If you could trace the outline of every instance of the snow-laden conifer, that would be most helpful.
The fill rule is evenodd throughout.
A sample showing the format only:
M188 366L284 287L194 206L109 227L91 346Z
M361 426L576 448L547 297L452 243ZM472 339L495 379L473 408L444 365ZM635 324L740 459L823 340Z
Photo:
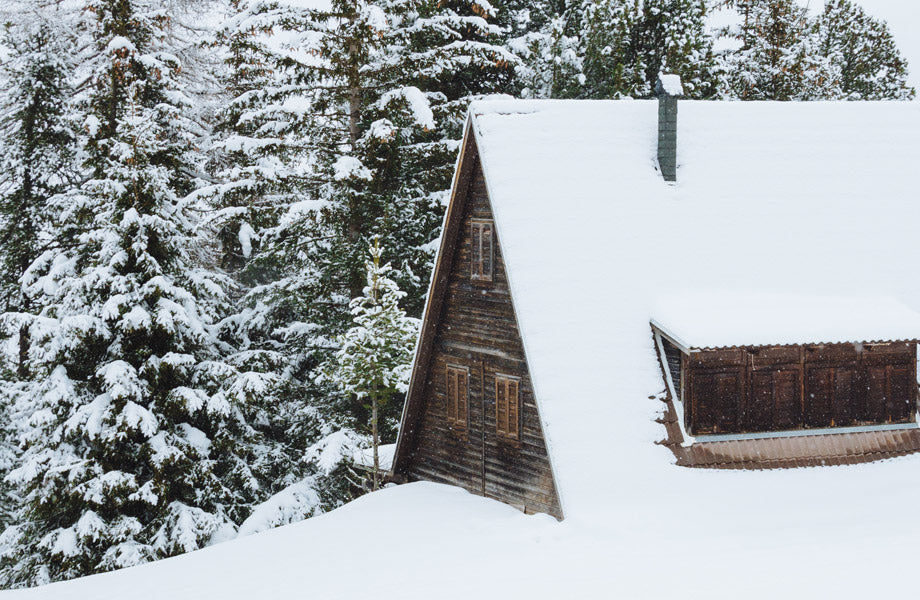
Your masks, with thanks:
M642 10L639 35L640 54L646 68L645 83L648 89L653 90L659 73L666 72L680 75L685 95L694 98L712 97L716 92L716 62L713 52L713 39L707 26L708 8L707 0L646 0L642 5Z
M62 245L46 250L28 269L22 281L32 301L30 368L31 384L19 392L15 408L28 425L21 436L25 456L7 479L24 491L25 506L2 535L2 573L6 585L36 584L122 567L191 550L233 534L240 507L248 503L249 468L236 451L247 430L233 366L222 361L214 324L226 309L226 280L199 267L205 252L196 241L188 197L196 184L187 174L202 163L196 148L197 125L188 118L196 112L177 80L183 66L168 44L171 17L154 1L95 0L89 4L94 49L82 67L90 73L86 115L86 182L50 200L57 217L55 232Z
M739 12L740 23L723 34L735 40L735 47L730 47L722 56L723 81L722 95L743 100L811 100L837 98L840 93L835 70L829 60L818 53L818 43L810 22L807 9L792 0L730 0L729 4Z
M379 485L380 469L378 451L379 439L379 421L382 409L396 394L405 393L411 371L411 360L419 325L419 320L407 316L398 303L405 294L388 275L392 271L389 263L381 264L382 249L377 239L369 249L370 258L366 267L366 285L361 296L353 299L350 304L353 325L339 338L339 347L330 370L330 379L341 392L366 405L370 412L369 424L373 454L372 486L375 490Z
M814 25L817 38L817 48L835 70L840 92L844 98L854 100L907 100L914 97L915 91L907 82L908 69L906 61L899 51L886 23L868 15L863 8L850 0L828 0Z
M74 67L72 55L76 41L66 27L68 14L38 2L31 7L19 6L16 20L7 23L3 42L10 54L0 65L4 84L0 93L0 310L9 314L3 325L18 344L17 376L28 377L26 365L30 341L27 319L14 314L29 311L30 302L21 285L20 278L43 250L61 242L51 237L48 225L54 216L47 202L51 197L65 190L69 181L76 179L75 148L76 136L68 109L71 105L72 93L70 83Z

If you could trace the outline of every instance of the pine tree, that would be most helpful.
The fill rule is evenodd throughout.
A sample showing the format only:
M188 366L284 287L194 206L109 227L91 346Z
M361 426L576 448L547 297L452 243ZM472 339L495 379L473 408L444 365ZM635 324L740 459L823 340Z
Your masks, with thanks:
M744 100L806 100L835 98L840 94L836 73L829 61L821 56L817 50L817 38L813 35L806 8L800 6L793 0L731 0L742 18L740 26L728 34L739 42L740 49L729 51L723 58L724 78L723 95Z
M329 368L330 378L341 392L367 404L370 411L370 425L373 453L372 490L378 489L380 470L378 448L380 442L379 423L381 411L395 395L405 393L408 386L412 356L419 325L418 319L408 318L399 305L399 300L406 295L388 275L391 270L390 264L381 264L382 248L376 238L370 249L370 259L367 263L367 283L363 291L363 296L353 299L350 304L353 326L340 337L338 350L333 363Z
M707 98L716 94L716 62L713 52L713 41L707 27L707 0L646 0L642 7L639 38L640 52L645 68L645 83L648 90L653 90L659 74L665 72L680 75L686 95L693 98Z
M227 310L226 279L195 266L206 257L195 236L188 209L196 183L187 173L200 165L195 125L187 117L196 112L177 82L182 66L169 48L171 19L154 1L94 0L88 6L95 50L82 66L93 74L86 106L85 183L51 199L56 237L69 243L46 251L27 269L23 282L32 299L30 381L17 397L17 413L28 416L22 462L8 478L23 490L25 505L0 540L0 564L5 585L37 584L127 566L191 550L229 536L251 503L255 477L244 459L242 438L251 430L244 420L243 397L258 391L242 388L235 367L220 360L222 348L215 338L215 321Z
M20 286L20 279L45 246L56 242L49 238L45 225L52 216L48 209L48 199L63 190L69 179L75 177L74 150L75 134L65 112L70 100L69 79L73 66L69 62L71 38L63 28L55 28L56 18L37 20L25 17L18 23L7 23L5 42L12 55L2 64L3 78L7 83L0 95L0 174L0 178L4 183L0 191L0 303L3 313L28 312L30 303ZM19 349L17 376L28 377L26 365L30 342L27 325L20 319L11 319L12 335L17 338ZM39 4L33 10L46 8Z
M640 45L642 19L641 6L638 0L594 0L584 3L580 20L581 39L579 45L584 50L583 89L579 97L592 98L615 98L623 96L640 97L649 96L654 88L646 82L646 73L649 68L646 62L646 56Z
M378 5L352 0L339 0L323 11L267 2L241 3L228 28L258 46L241 65L264 67L268 74L258 89L241 89L234 102L240 109L236 132L222 140L223 148L247 148L238 177L218 184L227 203L223 214L250 215L253 207L278 207L278 212L248 219L259 244L243 264L250 276L247 293L232 324L235 336L252 342L251 348L276 352L300 401L328 418L318 429L331 436L364 420L363 406L326 406L334 390L316 378L317 369L336 350L336 339L349 326L348 302L364 288L364 249L375 234L387 237L394 259L392 278L408 293L403 302L410 312L420 312L453 165L467 105L471 99L514 82L515 56L493 42L501 32L490 22L489 8L472 2L434 3L403 0ZM278 51L274 36L284 37L298 52ZM247 174L251 163L257 174Z
M508 47L524 62L518 76L523 83L522 96L536 98L565 98L582 96L586 78L582 71L586 68L580 46L581 40L576 30L580 13L576 10L567 10L561 15L545 22L540 29L526 32L508 42Z
M907 82L907 63L901 55L885 22L872 18L861 7L849 0L828 0L814 27L820 52L839 73L839 86L843 97L853 100L909 100L915 96L915 91Z
M18 488L6 481L6 476L19 462L18 433L29 415L18 414L14 408L15 399L28 387L28 359L31 343L28 313L31 308L30 298L22 290L21 277L42 251L59 242L49 235L47 224L53 216L48 206L49 199L61 191L75 174L74 142L76 137L67 113L70 100L69 78L73 67L70 57L74 39L67 27L70 15L49 2L35 2L28 5L14 5L5 26L3 42L7 55L0 65L0 198L0 310L4 315L2 322L7 334L0 362L0 530L12 525L22 501Z

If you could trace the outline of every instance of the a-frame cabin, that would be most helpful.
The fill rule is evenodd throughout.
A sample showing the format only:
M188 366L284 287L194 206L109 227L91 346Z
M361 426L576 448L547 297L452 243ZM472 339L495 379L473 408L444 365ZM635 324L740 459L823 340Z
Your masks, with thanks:
M483 171L474 136L468 128L456 174L427 305L395 455L392 477L399 481L426 480L459 486L473 493L503 501L527 512L544 512L561 519L563 515L515 310Z

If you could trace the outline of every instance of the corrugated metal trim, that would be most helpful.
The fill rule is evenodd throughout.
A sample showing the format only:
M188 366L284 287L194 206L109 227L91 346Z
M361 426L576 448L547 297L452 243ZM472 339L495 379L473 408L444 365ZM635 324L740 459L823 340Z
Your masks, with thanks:
M866 345L900 343L920 343L920 339L909 338L905 339L851 340L804 340L794 343L765 343L719 346L695 346L672 333L669 329L656 320L651 318L650 323L653 330L668 340L683 352L688 354L702 351L731 350L750 348L776 347L783 348L805 346L851 344L861 344Z
M668 397L665 401L667 409L660 420L665 426L667 437L662 443L672 451L679 466L716 469L753 470L842 465L870 462L920 452L920 428L900 429L881 428L869 431L841 431L785 437L719 440L698 442L682 447L680 429L676 421L676 412L672 400Z

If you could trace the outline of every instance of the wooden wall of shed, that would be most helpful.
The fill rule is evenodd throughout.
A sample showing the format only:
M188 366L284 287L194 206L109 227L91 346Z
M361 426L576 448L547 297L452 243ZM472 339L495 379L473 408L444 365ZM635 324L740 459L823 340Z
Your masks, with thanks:
M738 348L700 351L684 359L685 393L685 426L692 435L719 433L744 433L914 422L917 405L916 364L916 344L899 342L882 344L840 344Z
M422 412L415 431L407 466L403 470L409 480L425 480L458 485L474 493L501 500L529 512L544 512L561 518L562 514L508 284L499 240L496 235L493 282L473 282L470 276L471 220L493 218L478 159L472 177L442 308L435 321L437 326L422 401ZM512 442L499 438L496 433L495 396L495 374L521 377L521 433L519 442ZM448 364L469 368L469 424L465 430L451 425L447 421L446 370Z

